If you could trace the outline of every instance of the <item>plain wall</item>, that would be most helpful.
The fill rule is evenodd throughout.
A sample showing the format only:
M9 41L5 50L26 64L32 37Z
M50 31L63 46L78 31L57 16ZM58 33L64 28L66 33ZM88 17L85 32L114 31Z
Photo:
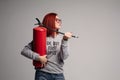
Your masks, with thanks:
M35 71L33 66L32 65L32 61L22 56L20 53L24 46L29 43L32 39L32 29L36 26L34 25L37 21L34 19L37 17L42 21L43 18L45 14L50 12L54 12L58 13L62 20L62 27L61 31L65 32L69 31L74 33L73 34L77 35L80 37L77 39L71 38L69 41L69 46L70 44L69 50L70 54L69 58L65 61L64 69L64 73L66 78L66 80L120 80L120 0L0 0L0 80L34 80L34 75Z

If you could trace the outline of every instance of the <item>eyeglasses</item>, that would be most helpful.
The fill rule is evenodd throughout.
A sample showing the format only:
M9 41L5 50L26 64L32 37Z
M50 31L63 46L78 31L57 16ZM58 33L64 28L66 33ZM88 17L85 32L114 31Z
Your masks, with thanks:
M57 23L61 23L63 21L60 19L56 18L55 20Z

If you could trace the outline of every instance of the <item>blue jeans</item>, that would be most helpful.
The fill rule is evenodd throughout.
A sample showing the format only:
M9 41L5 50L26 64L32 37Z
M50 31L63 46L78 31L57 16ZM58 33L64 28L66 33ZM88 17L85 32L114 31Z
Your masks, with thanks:
M59 74L57 74L47 73L36 69L35 78L35 80L65 80L63 73Z

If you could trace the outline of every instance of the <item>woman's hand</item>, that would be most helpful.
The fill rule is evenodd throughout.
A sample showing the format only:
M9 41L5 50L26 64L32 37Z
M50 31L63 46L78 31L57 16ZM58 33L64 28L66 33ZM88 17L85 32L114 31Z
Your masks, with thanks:
M45 66L47 62L47 57L46 56L48 55L46 55L38 57L40 58L41 66L41 68Z
M71 32L68 32L64 33L63 39L66 40L67 40L72 37L72 33Z

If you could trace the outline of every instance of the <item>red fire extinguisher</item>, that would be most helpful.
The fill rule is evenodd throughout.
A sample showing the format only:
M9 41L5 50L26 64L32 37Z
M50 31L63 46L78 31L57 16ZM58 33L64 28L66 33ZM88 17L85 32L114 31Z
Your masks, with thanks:
M33 29L33 51L34 51L40 55L41 56L47 55L46 54L46 37L47 29L46 28L39 25L40 26L38 26L34 28ZM33 60L33 64L37 69L37 67L41 68L41 64L40 61L37 61Z
M47 55L46 54L46 41L47 29L49 29L50 30L61 34L64 35L64 33L59 31L54 30L51 28L47 26L45 26L42 24L41 23L38 18L35 19L39 22L38 23L34 25L40 25L34 28L33 29L33 50L41 56ZM40 61L33 61L33 65L36 67L41 67ZM76 36L72 35L73 38L78 38L78 36Z

